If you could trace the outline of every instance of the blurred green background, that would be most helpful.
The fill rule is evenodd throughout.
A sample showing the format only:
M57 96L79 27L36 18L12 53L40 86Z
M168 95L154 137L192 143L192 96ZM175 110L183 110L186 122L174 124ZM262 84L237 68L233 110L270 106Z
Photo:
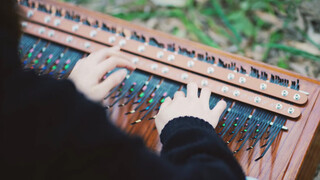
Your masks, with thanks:
M86 0L59 0L76 4L95 11L99 11L146 27L172 34L178 37L195 41L226 51L242 55L258 61L262 61L283 68L291 70L310 77L320 79L320 0L311 0L307 1L299 0L191 0Z

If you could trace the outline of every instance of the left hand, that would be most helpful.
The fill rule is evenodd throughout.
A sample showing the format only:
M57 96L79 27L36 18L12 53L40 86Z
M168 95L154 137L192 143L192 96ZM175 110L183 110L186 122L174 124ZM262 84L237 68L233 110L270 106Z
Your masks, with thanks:
M92 53L87 57L78 61L74 68L69 76L69 80L73 81L77 89L85 95L89 99L96 102L102 102L103 98L107 96L108 92L117 85L124 79L127 74L127 70L123 69L115 72L110 75L104 80L102 79L105 74L117 67L126 68L130 70L134 70L135 68L134 64L130 62L128 57L120 53L120 47L116 46L111 48L104 48Z
M169 121L175 118L180 117L189 116L196 117L202 119L210 124L215 128L217 125L220 117L223 112L226 108L227 105L225 101L220 100L212 110L210 109L209 105L211 90L207 88L203 88L201 91L200 97L198 97L198 85L195 83L189 83L187 86L187 97L182 91L178 91L174 94L174 98L167 97L160 107L160 109L156 117L155 122L159 135L162 130Z

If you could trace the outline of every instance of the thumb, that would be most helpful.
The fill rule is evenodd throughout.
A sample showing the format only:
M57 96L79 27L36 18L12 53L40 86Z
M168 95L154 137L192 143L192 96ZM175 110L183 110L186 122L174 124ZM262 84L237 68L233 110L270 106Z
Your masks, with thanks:
M216 105L211 111L211 117L213 117L211 122L209 122L213 125L214 129L217 125L219 120L219 118L223 112L226 108L227 105L225 101L224 100L220 100Z
M107 96L108 92L115 87L123 81L127 74L127 70L126 69L122 69L115 72L114 72L110 75L103 81L98 85L99 92L100 92L103 97Z

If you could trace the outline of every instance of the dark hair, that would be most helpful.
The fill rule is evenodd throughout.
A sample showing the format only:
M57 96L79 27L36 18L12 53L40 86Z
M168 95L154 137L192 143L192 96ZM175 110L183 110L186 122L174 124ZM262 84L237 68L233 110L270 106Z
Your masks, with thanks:
M2 0L0 7L0 73L1 77L7 76L20 67L20 64L18 56L18 49L19 39L21 34L20 21L20 11L17 5L16 0Z

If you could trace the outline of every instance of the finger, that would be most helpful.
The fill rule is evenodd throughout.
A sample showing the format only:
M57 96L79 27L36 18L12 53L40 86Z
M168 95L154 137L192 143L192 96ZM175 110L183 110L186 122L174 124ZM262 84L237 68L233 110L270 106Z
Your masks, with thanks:
M127 74L127 70L123 69L122 69L113 73L109 76L96 87L100 90L98 90L98 93L101 94L101 98L106 97L110 90L117 86L117 85L123 81Z
M197 98L198 96L198 85L196 83L192 82L188 84L187 87L187 98Z
M98 62L102 61L112 54L116 54L120 52L120 48L119 46L115 46L111 48L103 48L90 54L87 58L88 59L92 60L96 62Z
M226 108L227 105L225 101L224 100L220 100L216 105L211 111L212 115L218 117L218 119Z
M99 61L99 63L103 62L109 58L109 57L113 57L113 56L124 59L131 62L132 58L123 53L119 51L117 52L111 52L107 54L107 58L101 61Z
M185 96L184 92L180 91L177 91L174 95L174 99L180 99L184 97L185 97Z
M98 69L97 67L98 76L101 77L107 73L108 72L112 70L117 67L126 68L130 70L134 70L135 68L134 64L128 61L121 58L118 58L114 56L111 57L105 61L99 64Z
M164 108L168 106L172 101L172 99L168 96L162 104L161 103L160 110L159 111Z
M209 104L210 97L211 93L211 90L210 89L205 87L206 88L202 88L200 96L200 100L205 103L208 104Z

